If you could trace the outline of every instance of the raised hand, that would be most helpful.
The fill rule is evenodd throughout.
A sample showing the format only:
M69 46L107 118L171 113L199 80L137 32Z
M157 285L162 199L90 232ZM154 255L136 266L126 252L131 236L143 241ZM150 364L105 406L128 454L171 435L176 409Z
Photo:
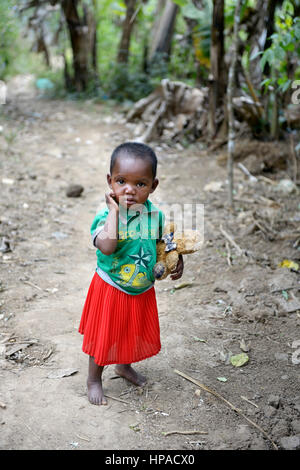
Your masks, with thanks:
M119 210L119 207L117 202L115 198L115 194L112 192L110 192L105 194L106 203L108 207L109 210L116 209L114 210Z

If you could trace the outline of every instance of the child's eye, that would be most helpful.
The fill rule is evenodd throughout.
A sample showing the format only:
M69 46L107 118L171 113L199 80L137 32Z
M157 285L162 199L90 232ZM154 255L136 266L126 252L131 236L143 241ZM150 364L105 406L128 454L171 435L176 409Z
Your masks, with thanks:
M137 186L140 187L144 187L145 185L145 183L141 182L137 183Z
M124 180L123 179L119 179L118 178L117 183L122 185L123 183L124 185Z

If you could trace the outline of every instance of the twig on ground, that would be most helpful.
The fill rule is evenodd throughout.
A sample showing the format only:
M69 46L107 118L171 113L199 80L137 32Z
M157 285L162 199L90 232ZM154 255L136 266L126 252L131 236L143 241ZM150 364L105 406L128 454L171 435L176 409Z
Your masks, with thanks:
M24 422L23 423L33 436L34 435L42 444L44 449L47 449L47 445L39 435L34 431Z
M253 426L263 433L266 438L271 442L275 450L279 450L277 446L274 442L262 428L243 414L243 412L217 392L208 388L197 380L178 370L174 369L174 372L181 376L187 380L193 383L202 389L210 393L224 402L234 411L240 415Z
M222 226L220 226L220 230L223 235L237 251L239 255L245 255L246 257L246 253L245 250L241 249L239 246L228 233L224 230Z
M253 182L257 182L259 180L254 176L249 172L249 171L242 163L238 163L237 165L240 170L247 176L248 176L249 180Z
M29 281L25 280L23 280L23 283L27 284L41 291L45 290L43 289Z
M241 396L241 398L250 404L256 407L257 409L258 407L258 405L257 405L253 402L248 399L244 396Z
M195 430L187 431L173 430L175 431L163 432L164 437L175 434L187 435L196 434L206 435L209 433L205 431L201 431Z
M231 258L231 254L229 244L227 240L225 243L225 244L227 252L227 261L229 266L232 266Z
M105 393L105 397L110 398L114 400L118 401L125 404L129 404L131 403L127 402L126 401L116 397L106 394Z
M259 175L258 178L259 181L263 181L269 184L273 185L277 185L277 181L273 181L273 180L262 175Z
M253 213L252 216L255 225L261 232L265 239L269 240L270 241L274 241L274 240L276 237L276 232L269 227L267 229L260 220L259 222Z
M296 240L300 237L299 236L300 232L298 231L294 232L292 232L278 233L277 238L279 240L297 239Z
M78 438L88 442L90 442L90 439L79 435L77 433L76 435Z

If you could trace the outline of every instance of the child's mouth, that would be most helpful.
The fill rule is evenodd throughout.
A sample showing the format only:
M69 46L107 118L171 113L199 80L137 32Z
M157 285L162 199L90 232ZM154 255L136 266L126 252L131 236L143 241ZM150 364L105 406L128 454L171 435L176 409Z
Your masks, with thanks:
M131 205L132 204L136 203L136 201L134 199L130 198L126 198L126 203Z
M119 203L124 206L130 206L136 204L137 204L137 202L134 198L130 198L122 196L122 197L119 198Z

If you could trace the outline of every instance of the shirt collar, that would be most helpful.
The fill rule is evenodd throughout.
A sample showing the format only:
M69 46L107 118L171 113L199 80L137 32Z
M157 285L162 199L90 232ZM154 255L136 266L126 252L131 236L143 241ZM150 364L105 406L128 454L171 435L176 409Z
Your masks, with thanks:
M137 204L132 207L133 208L127 209L121 208L119 212L119 217L122 223L124 224L128 224L134 219L137 217L140 217L145 214L151 212L151 208L152 204L148 199L144 204Z
M127 210L126 210L122 208L119 213L119 217L122 223L126 225L127 223L127 226L130 222L138 217L140 218L147 215L151 213L159 213L159 211L152 203L148 198L147 201L142 205L136 205L139 210L135 210L135 209L134 205L131 209Z

